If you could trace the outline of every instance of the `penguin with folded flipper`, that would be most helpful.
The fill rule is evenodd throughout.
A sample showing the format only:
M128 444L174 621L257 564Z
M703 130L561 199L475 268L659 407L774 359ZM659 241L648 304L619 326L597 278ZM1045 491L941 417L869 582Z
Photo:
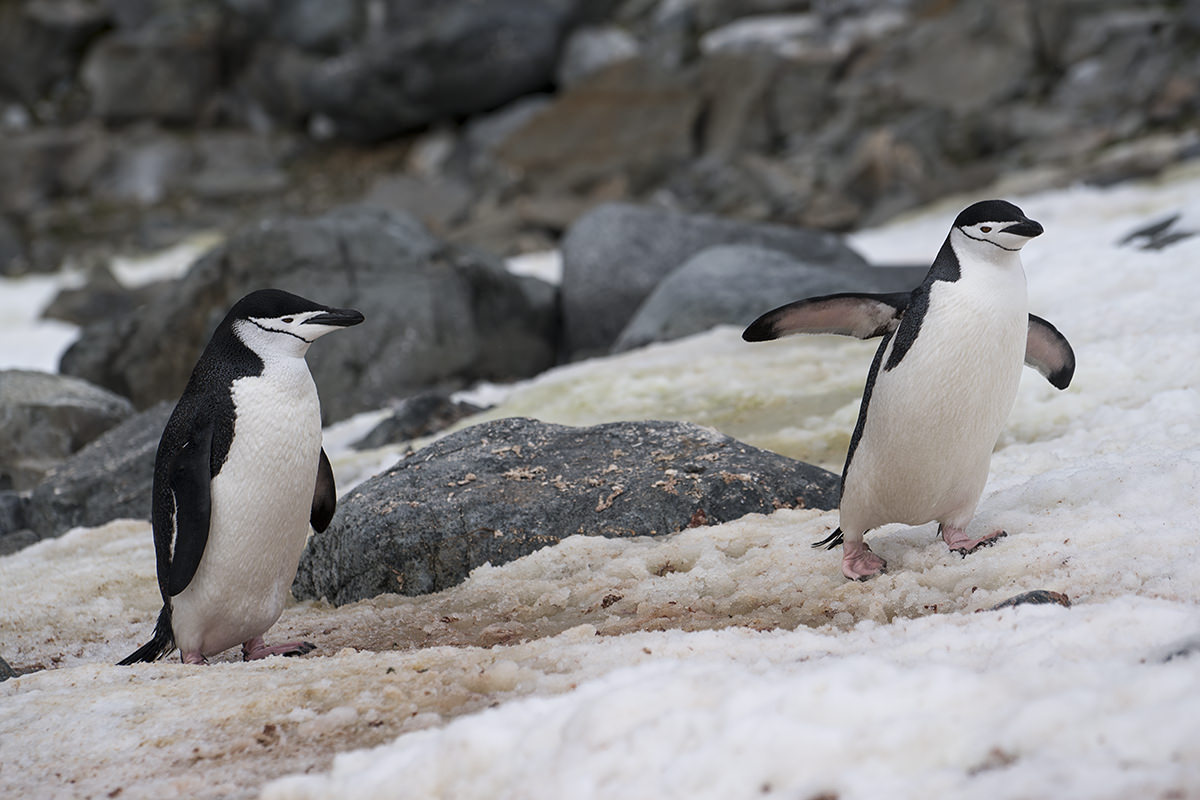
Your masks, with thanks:
M1005 534L998 530L974 538L966 532L986 482L991 454L1014 402L1023 362L1035 368L1060 390L1068 387L1075 369L1074 352L1056 327L1027 311L1026 279L1018 251L1044 229L1010 202L994 200L972 204L959 214L923 282L909 294L839 294L796 301L765 313L742 333L746 341L763 341L794 333L835 333L863 338L883 337L871 365L843 472L839 527L816 547L843 545L842 572L850 579L864 579L883 571L887 564L864 543L865 532L888 523L920 525L934 520L950 549L967 554Z
M164 430L156 455L151 512L162 608L151 640L119 663L157 660L177 646L185 663L205 663L208 658L240 643L245 661L273 655L302 655L315 647L303 641L267 646L262 637L282 613L311 524L318 532L328 527L336 505L334 478L323 445L318 393L304 358L309 346L320 336L364 321L359 311L328 307L278 289L255 290L237 302L214 332Z

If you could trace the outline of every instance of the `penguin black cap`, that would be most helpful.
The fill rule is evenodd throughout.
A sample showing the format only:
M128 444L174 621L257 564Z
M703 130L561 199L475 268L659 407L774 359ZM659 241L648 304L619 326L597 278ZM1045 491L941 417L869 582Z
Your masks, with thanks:
M988 200L975 203L963 210L954 221L954 227L963 228L987 222L998 223L1010 223L1002 231L1028 237L1035 237L1045 232L1041 224L1028 218L1020 208L1009 202L1002 200Z
M305 321L305 324L318 324L345 327L356 325L364 321L364 316L358 310L333 308L316 303L294 294L278 289L263 289L249 293L238 301L231 309L228 315L228 319L247 319L251 317L268 318L275 318L291 314L309 313L315 311L325 312Z

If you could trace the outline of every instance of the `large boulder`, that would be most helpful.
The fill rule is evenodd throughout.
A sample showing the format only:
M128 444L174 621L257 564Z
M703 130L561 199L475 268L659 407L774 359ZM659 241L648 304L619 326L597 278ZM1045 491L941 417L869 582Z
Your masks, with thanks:
M663 279L638 309L614 344L615 352L694 334L721 324L747 325L763 313L785 302L825 294L844 292L890 292L910 290L920 282L927 271L927 267L880 267L832 268L823 264L810 264L780 252L751 245L730 245L707 249L694 256Z
M249 225L198 261L172 290L161 292L154 303L129 316L85 328L78 343L63 356L61 371L85 377L131 398L138 408L177 398L211 333L233 303L251 290L272 285L332 306L357 308L365 314L366 324L315 345L308 356L327 422L384 406L391 401L431 387L455 388L478 379L500 380L533 375L554 363L557 316L555 290L543 281L511 275L497 259L444 245L409 215L367 207L342 207L314 219L284 218Z
M322 64L310 74L306 92L312 108L332 121L337 135L356 140L376 141L441 120L494 109L520 96L551 86L560 47L576 12L577 0L457 0L439 3L392 2L387 33L369 38L360 46Z
M0 370L0 488L23 490L32 488L58 463L132 414L133 408L129 401L109 391L76 378L25 370Z
M172 404L162 403L153 408L135 415L91 443L56 468L53 473L34 489L25 508L25 522L41 539L57 536L75 527L94 527L119 518L149 519L155 455L160 437L172 410Z
M765 451L693 424L676 422L622 422L577 429L517 417L479 424L441 439L360 485L342 500L330 528L309 540L293 589L298 598L325 598L339 605L383 593L424 594L456 585L482 563L502 564L573 535L642 536L669 534L685 528L728 521L750 513L769 513L780 507L832 508L838 503L838 475Z
M565 345L572 356L607 352L640 305L665 276L695 254L710 247L728 244L757 245L784 253L810 264L827 266L830 270L865 268L866 261L846 245L838 235L772 224L748 223L716 217L627 204L605 204L582 216L569 230L562 243L563 262L562 305Z

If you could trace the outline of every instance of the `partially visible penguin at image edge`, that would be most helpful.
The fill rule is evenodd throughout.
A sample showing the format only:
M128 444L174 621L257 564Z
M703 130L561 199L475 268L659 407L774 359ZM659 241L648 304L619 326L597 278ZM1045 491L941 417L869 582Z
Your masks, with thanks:
M985 486L992 452L1014 403L1023 362L1035 368L1057 388L1065 390L1074 375L1075 356L1065 337L1050 323L1027 312L1026 278L1018 252L1044 229L1010 202L992 200L974 203L959 214L923 282L910 293L872 294L845 293L796 301L767 312L743 331L744 340L758 342L794 333L833 333L865 339L883 336L871 364L843 472L839 527L816 547L843 545L842 572L847 578L861 580L884 571L887 563L864 542L865 533L887 523L920 525L935 521L949 548L967 554L1006 535L1001 529L974 536L966 532Z
M159 659L178 646L184 663L198 664L240 643L244 661L275 655L303 655L315 646L301 641L267 646L262 637L282 613L311 524L319 532L327 528L336 507L335 481L323 447L319 398L304 355L319 337L364 321L357 310L331 308L274 288L251 292L235 304L213 334L163 432L156 455L151 513L159 588L164 602L151 640L119 663L123 665Z

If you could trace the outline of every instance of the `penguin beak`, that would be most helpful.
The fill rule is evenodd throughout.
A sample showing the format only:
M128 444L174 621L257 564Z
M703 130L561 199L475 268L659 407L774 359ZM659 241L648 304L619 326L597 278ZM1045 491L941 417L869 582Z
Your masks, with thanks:
M1028 238L1032 238L1041 235L1044 231L1043 226L1038 222L1028 219L1023 220L1004 228L1001 232L1014 234Z
M307 320L303 324L311 324L338 327L347 327L359 324L365 320L362 313L353 309L340 309L332 308Z

